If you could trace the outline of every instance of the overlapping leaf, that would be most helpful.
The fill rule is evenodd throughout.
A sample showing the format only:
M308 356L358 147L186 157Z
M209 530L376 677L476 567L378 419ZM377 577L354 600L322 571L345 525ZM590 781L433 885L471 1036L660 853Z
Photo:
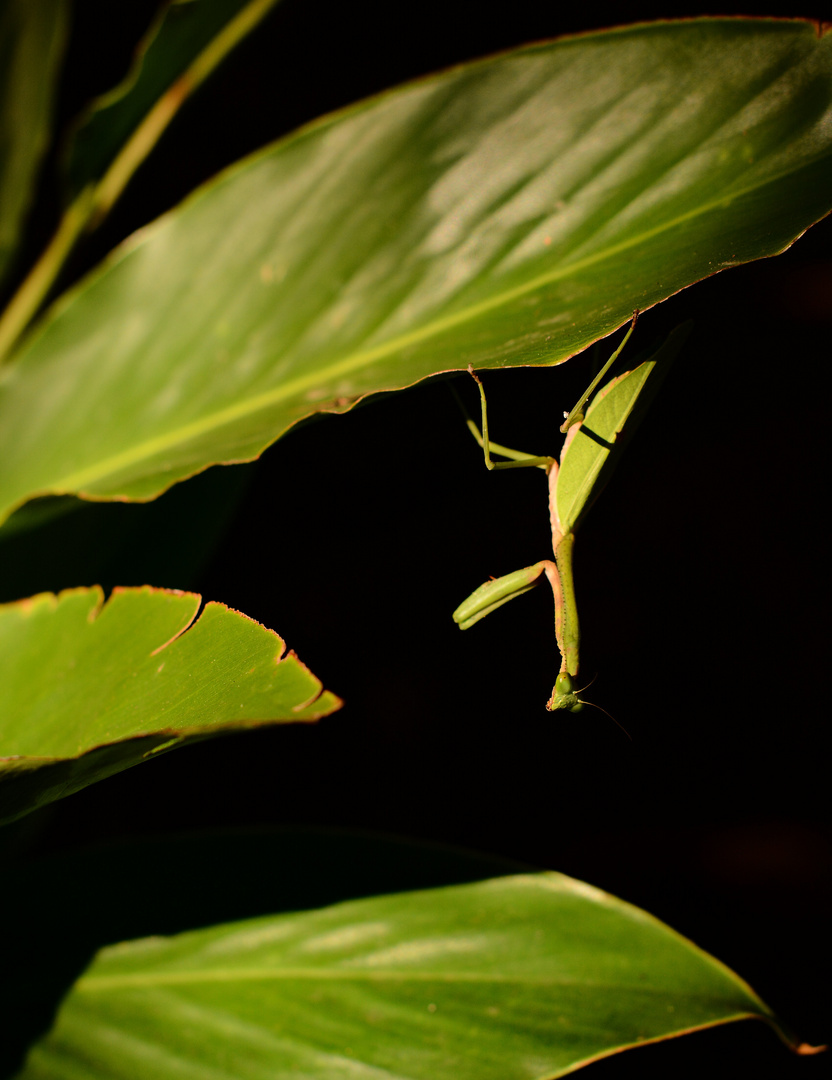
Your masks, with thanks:
M159 115L148 126L125 167L128 176L119 177L120 184L126 181L188 96L238 42L279 0L175 0L163 9L137 48L133 65L123 83L93 103L73 136L65 162L70 194L75 195L88 183L99 181L142 123L155 109Z
M186 933L172 938L150 938L103 949L66 998L51 1034L32 1049L21 1080L84 1076L86 1080L225 1076L234 1078L380 1076L433 1080L504 1080L560 1076L590 1061L645 1042L744 1017L774 1018L762 1001L732 972L653 917L581 882L552 872L491 879L474 884L353 901L316 911L268 917Z
M68 25L66 0L4 0L0 5L0 281L3 277L15 252L23 223L36 187L37 173L51 136L53 101Z
M283 656L284 644L275 633L221 604L209 603L192 627L200 602L199 595L144 587L115 590L103 608L101 589L75 589L0 606L0 653L3 657L3 678L0 682L0 821L10 820L158 753L206 736L270 723L315 720L337 709L340 704L292 653Z
M0 363L4 363L43 303L79 237L101 223L180 108L184 101L267 13L278 0L175 0L165 6L139 46L133 66L122 84L92 104L69 143L65 163L68 204L52 240L11 299L0 320ZM10 47L12 68L23 62L40 77L40 68L27 53L26 42L12 37ZM32 136L25 130L21 132L24 141Z
M211 463L251 459L296 421L320 410L342 411L363 395L468 365L555 364L687 284L729 266L780 251L832 206L832 35L819 36L815 23L781 20L704 19L632 27L529 47L414 83L316 123L232 169L127 245L48 316L0 382L0 511L4 516L34 494L76 492L95 498L149 498Z

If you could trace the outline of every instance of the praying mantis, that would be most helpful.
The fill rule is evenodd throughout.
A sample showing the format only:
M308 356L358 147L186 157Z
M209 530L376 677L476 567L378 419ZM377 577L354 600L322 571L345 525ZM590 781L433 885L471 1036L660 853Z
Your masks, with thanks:
M545 576L553 590L555 610L555 635L562 662L546 707L549 711L566 710L579 713L585 705L574 685L579 671L580 632L573 577L573 548L576 528L607 481L622 451L621 436L626 423L630 431L636 426L659 387L664 375L690 332L690 322L675 329L654 355L633 369L610 380L597 393L584 414L583 407L617 359L634 330L638 316L637 310L624 338L559 429L567 435L559 458L531 455L506 448L489 440L486 399L483 384L470 365L468 370L479 386L482 417L481 432L470 418L467 424L483 451L488 470L527 467L542 468L548 475L549 509L554 559L547 559L481 585L452 614L460 629L467 629L499 607L535 587ZM511 460L496 463L491 460L491 453ZM649 381L650 392L641 397Z

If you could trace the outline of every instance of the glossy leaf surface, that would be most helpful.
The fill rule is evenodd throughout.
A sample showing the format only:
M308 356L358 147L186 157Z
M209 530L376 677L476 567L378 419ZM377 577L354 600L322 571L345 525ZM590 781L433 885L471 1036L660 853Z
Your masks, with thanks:
M95 498L149 498L212 463L251 459L299 419L319 411L343 411L365 394L409 384L440 371L476 365L556 364L652 305L707 274L781 250L832 206L832 33L819 37L815 24L789 20L702 19L636 26L533 46L410 84L309 126L232 169L130 242L52 311L0 381L0 515L36 494L78 493Z
M53 1030L31 1053L22 1078L101 1078L231 1076L235 1078L385 1076L430 1080L503 1080L557 1076L629 1046L744 1017L773 1019L768 1009L739 977L650 915L583 883L553 872L497 878L467 885L353 901L328 908L213 927L168 938L151 938L104 948L64 1001Z
M201 598L197 595L143 587L115 590L105 605L100 588L66 590L0 606L0 653L3 657L3 678L0 682L0 821L10 820L156 754L198 738L270 723L316 720L341 705L291 652L283 656L284 644L274 632L219 603L208 603L194 624Z
M0 1048L0 1077L17 1076L30 1046L49 1029L60 1004L102 946L125 940L177 933L199 927L321 907L361 897L458 884L529 870L513 862L468 851L370 834L283 827L226 828L182 834L166 832L126 839L101 847L77 846L24 861L9 855L9 838L27 829L28 821L0 831L0 890L4 919L16 932L6 936L0 973L0 1009L5 1020Z
M141 122L163 98L168 98L159 108L164 114L148 135L152 142L139 148L138 160L128 163L131 172L194 88L263 17L279 0L180 0L164 7L138 46L131 69L121 84L92 103L75 132L65 162L71 195L75 195L88 183L100 180Z
M588 408L583 422L571 426L563 447L556 485L556 507L563 535L573 532L581 518L608 481L623 449L622 432L630 436L657 392L670 366L690 333L691 323L677 328L655 354L632 370L614 378L598 391Z
M19 240L21 230L36 187L38 170L50 141L53 102L67 31L67 5L65 0L4 0L0 5L0 281L4 276Z

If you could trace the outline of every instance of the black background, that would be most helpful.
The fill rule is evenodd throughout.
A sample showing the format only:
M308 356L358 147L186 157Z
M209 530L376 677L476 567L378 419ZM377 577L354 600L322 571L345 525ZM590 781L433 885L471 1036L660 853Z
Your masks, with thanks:
M276 629L346 706L315 726L276 729L206 743L115 777L1 832L7 863L6 899L64 934L73 918L84 948L113 934L160 932L269 910L279 878L329 880L322 892L293 895L290 905L440 881L436 864L419 877L424 850L354 839L364 855L346 860L316 831L300 844L287 827L358 830L455 845L573 874L647 908L733 966L810 1043L830 1039L824 980L829 970L830 841L826 686L828 666L825 479L832 286L832 221L825 221L784 254L704 281L643 316L633 347L647 347L687 317L695 320L694 334L577 543L576 578L583 629L582 671L598 676L587 696L612 713L633 737L630 742L601 711L552 716L543 709L558 665L550 600L541 589L461 635L449 613L481 581L546 557L549 542L545 482L536 470L489 475L445 384L435 381L297 428L252 466L210 470L147 506L89 506L0 550L0 599L93 582L197 589ZM319 114L408 78L526 41L642 19L716 12L694 4L557 5L518 1L499 9L451 0L414 5L286 0L183 111L103 229L72 264L74 276L224 165ZM759 1077L816 1077L829 1061L792 1057L763 1026L745 1023L594 1064L585 1076L674 1076L742 1070ZM559 418L589 381L590 355L555 370L524 369L486 374L494 438L537 454L557 451ZM63 120L120 77L154 4L78 2L62 100ZM106 880L106 905L128 905L149 874L159 887L143 891L144 914L110 929L93 882ZM761 4L724 9L732 13L820 16L820 7ZM31 250L54 226L55 192L46 184ZM171 834L237 829L186 854ZM462 375L455 384L475 409L474 386ZM445 879L478 875L471 860Z

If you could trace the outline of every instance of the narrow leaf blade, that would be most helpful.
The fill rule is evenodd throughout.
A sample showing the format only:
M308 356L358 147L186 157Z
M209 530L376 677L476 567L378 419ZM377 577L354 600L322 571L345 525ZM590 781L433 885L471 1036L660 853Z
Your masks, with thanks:
M142 144L125 164L126 175L120 175L118 193L150 150L158 137L190 94L227 54L268 12L279 0L179 0L165 5L137 47L131 68L122 83L93 102L80 120L68 145L64 163L69 200L75 197L87 184L99 181L148 115L166 98L157 123L149 126Z
M591 1061L637 1045L732 1020L755 1016L776 1024L770 1010L739 977L658 920L593 887L556 873L536 873L350 902L315 911L269 917L105 948L70 992L49 1035L33 1049L21 1077L132 1078L149 1070L160 1080L189 1073L247 1078L372 1074L430 1080L505 1080L561 1076Z
M0 169L0 282L4 278L16 250L37 182L38 171L50 139L54 98L68 27L68 12L66 0L5 0L0 6Z
M195 623L200 596L146 587L115 590L105 605L100 588L74 589L0 606L0 653L5 671L0 686L0 822L11 820L158 753L212 735L272 723L316 720L341 706L292 652L284 655L284 642L272 631L221 604L209 602Z

